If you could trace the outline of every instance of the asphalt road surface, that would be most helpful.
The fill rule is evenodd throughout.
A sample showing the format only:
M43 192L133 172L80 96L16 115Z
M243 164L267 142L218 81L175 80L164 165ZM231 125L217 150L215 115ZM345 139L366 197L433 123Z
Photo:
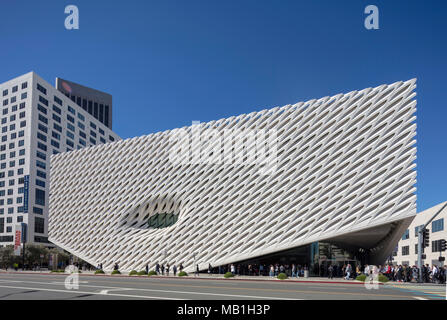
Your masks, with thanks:
M175 300L179 299L196 300L255 300L259 299L274 300L290 300L294 299L303 300L325 299L333 300L337 299L350 300L445 300L445 286L411 286L407 287L396 285L380 285L378 289L368 289L362 284L324 283L265 281L220 280L199 278L195 279L150 277L122 277L79 275L79 288L66 289L65 282L67 275L63 274L35 274L13 273L0 273L0 300L12 299L17 300L69 300L92 299L100 300L119 299L158 299Z

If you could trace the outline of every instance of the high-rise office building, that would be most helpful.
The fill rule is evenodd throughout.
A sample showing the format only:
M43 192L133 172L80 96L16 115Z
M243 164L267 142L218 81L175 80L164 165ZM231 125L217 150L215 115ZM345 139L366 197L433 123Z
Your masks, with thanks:
M27 242L32 243L48 243L47 230L48 221L50 158L51 154L56 154L86 147L115 141L119 138L109 127L78 105L40 77L35 72L31 72L0 84L0 101L1 105L0 126L0 246L13 244L15 226L23 223L27 225ZM111 125L111 116L107 123Z
M81 85L70 81L59 78L56 78L56 89L63 93L65 95L91 115L112 130L112 95L90 88Z

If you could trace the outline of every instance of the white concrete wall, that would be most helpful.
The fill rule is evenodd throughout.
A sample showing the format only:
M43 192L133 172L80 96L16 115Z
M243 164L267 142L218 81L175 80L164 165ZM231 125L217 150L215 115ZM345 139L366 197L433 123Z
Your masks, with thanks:
M443 202L433 207L423 211L417 214L408 229L409 231L409 239L399 241L398 246L397 255L393 257L393 262L398 264L409 263L409 265L417 265L417 255L415 251L415 247L418 243L418 238L415 233L415 227L423 225L431 219L431 217L447 202ZM435 221L439 219L444 219L444 230L433 233L432 230L432 224L430 223L427 227L430 231L429 235L430 245L425 250L426 258L422 263L431 265L434 263L439 264L438 259L441 253L437 252L432 252L432 241L436 240L445 239L447 240L447 207L433 220ZM409 255L402 255L402 246L409 246ZM446 257L447 251L442 253L442 256Z

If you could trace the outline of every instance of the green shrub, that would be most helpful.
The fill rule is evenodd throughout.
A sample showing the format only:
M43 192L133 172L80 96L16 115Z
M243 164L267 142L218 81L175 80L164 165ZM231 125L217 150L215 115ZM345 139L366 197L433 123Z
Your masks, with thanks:
M157 275L157 272L153 270L151 271L149 271L148 276L151 277L149 276Z
M139 276L147 275L147 272L144 270L140 271L138 273Z
M184 271L182 271L178 273L179 278L180 277L189 275Z
M129 272L129 276L136 275L139 273L135 270L133 270Z
M105 274L103 270L99 269L100 270L96 270L94 274Z
M56 269L58 270L51 270L51 272L58 273L63 273L66 271L64 270Z
M358 276L357 276L356 280L364 282L367 281L365 280L370 278L363 274ZM389 281L387 277L381 274L379 274L378 279L379 282L384 282L384 283Z
M284 273L279 273L277 277L278 279L283 280L288 278L288 276Z
M113 275L116 274L120 274L122 273L118 270L113 270L111 274Z
M229 278L234 277L234 274L231 272L226 272L224 275L225 278Z
M358 276L357 275L356 280L364 282L366 278L366 275L364 274L362 274Z

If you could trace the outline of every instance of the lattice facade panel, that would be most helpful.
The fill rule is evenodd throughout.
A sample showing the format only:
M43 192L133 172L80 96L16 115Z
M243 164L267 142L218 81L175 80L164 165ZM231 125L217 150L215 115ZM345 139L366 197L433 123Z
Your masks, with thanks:
M230 263L401 220L416 215L416 150L415 97L416 79L318 99L209 122L52 156L51 165L49 240L94 265L101 263L108 270L117 262L122 270L142 269L148 262L152 268L156 263L182 264L191 272L195 260L204 270L210 262L213 266ZM265 145L266 162L260 162L260 152L253 156L254 145Z

